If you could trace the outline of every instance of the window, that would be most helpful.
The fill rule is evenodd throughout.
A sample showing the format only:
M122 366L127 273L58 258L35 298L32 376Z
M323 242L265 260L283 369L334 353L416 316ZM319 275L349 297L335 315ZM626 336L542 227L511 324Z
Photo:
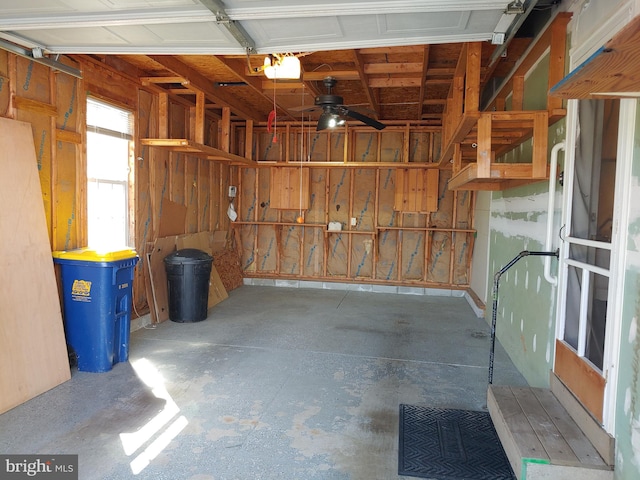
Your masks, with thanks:
M88 237L88 246L93 249L102 250L117 250L127 247L132 247L134 243L133 238L133 169L132 157L133 147L133 114L129 112L89 97L87 101L87 183Z

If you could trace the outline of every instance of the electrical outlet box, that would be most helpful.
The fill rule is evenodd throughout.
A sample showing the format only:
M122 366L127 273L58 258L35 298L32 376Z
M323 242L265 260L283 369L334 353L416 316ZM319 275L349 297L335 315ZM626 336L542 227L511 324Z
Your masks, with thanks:
M237 191L237 187L235 186L229 186L229 189L228 196L234 198L232 197L236 197Z
M356 226L357 224L357 219L356 217L352 217L351 220L351 226Z

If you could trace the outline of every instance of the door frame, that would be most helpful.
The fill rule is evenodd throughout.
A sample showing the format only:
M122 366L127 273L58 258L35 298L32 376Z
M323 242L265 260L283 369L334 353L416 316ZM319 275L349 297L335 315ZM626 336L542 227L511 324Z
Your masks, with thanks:
M619 127L617 143L616 176L614 199L613 227L611 245L611 255L609 269L609 287L605 344L602 373L605 379L602 414L602 422L606 431L615 435L615 410L617 398L617 388L618 376L617 367L620 354L621 336L620 321L622 313L623 285L623 277L626 254L626 235L628 223L628 214L631 200L629 195L637 106L637 99L620 99ZM565 188L562 209L562 241L560 247L560 262L558 278L558 298L556 316L556 340L563 341L565 324L567 273L569 250L569 243L566 239L571 217L570 211L573 195L573 181L575 170L575 149L577 137L577 112L578 100L569 100L567 107L567 128L564 175ZM558 352L554 356L554 371Z

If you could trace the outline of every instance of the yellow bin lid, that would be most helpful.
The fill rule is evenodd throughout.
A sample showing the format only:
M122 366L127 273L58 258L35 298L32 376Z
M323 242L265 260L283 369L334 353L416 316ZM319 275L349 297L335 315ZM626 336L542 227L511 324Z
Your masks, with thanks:
M137 252L132 249L126 249L110 251L100 251L87 248L81 248L67 251L56 251L52 252L53 257L55 258L67 260L75 260L95 262L110 262L133 258L137 256Z

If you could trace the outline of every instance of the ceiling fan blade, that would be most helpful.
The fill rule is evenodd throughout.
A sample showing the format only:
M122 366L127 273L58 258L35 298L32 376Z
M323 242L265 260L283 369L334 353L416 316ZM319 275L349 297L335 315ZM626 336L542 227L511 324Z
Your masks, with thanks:
M341 114L355 119L378 130L385 129L386 125L381 123L376 120L361 114L353 110L351 110L345 107L346 108L341 109Z
M321 106L313 105L308 105L304 106L299 106L288 108L289 111L294 112L312 112L321 110L322 108Z

